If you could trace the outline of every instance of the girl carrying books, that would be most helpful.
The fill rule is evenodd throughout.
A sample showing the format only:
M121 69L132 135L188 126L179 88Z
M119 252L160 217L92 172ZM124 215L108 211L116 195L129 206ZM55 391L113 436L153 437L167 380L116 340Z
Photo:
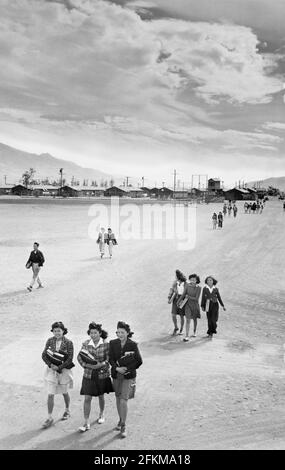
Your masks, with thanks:
M85 432L90 430L90 417L92 397L98 397L100 410L98 419L98 423L101 424L105 422L104 412L105 406L105 401L104 394L113 392L112 382L110 376L109 353L109 344L106 340L108 335L106 331L102 329L102 325L91 322L88 329L87 334L91 337L82 344L82 348L77 357L78 362L84 369L81 389L80 394L85 396L84 401L84 424L79 429L80 432Z
M170 289L168 297L168 304L172 304L171 313L174 326L173 335L176 335L179 329L177 323L177 316L180 316L180 328L179 335L182 335L184 325L185 307L180 308L178 305L180 301L182 295L184 291L184 287L186 282L186 278L180 270L175 270L176 279L173 283Z
M73 375L71 370L74 366L73 361L72 363L74 350L72 341L68 340L65 336L68 330L65 327L62 322L56 322L52 324L51 331L54 335L47 340L42 356L43 361L47 364L45 375L45 383L48 393L48 399L47 403L48 411L48 417L43 426L45 429L51 426L54 421L52 417L52 414L54 406L54 395L62 393L66 408L61 419L66 421L70 416L69 408L70 404L70 397L68 391L69 388L73 388Z
M116 430L120 431L121 437L124 438L127 436L126 427L126 421L128 410L128 400L134 398L136 382L136 371L142 364L142 360L137 343L131 340L133 333L131 330L129 325L124 322L119 321L117 325L117 339L110 341L109 358L110 356L111 371L116 398L116 403L119 417L119 421Z
M207 333L208 337L212 338L213 334L217 334L217 324L219 313L219 303L225 312L226 309L220 295L218 288L216 287L217 281L213 276L208 276L205 280L205 287L203 288L202 295L201 306L202 310L206 312L208 321L208 329Z

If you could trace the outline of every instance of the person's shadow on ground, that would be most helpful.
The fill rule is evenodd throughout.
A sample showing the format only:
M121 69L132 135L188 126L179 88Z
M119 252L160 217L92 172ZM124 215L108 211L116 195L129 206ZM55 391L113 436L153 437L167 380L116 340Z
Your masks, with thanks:
M20 289L22 290L12 291L14 292L9 292L2 294L0 294L0 299L3 299L12 297L17 296L21 294L26 294L28 292L27 289Z
M11 434L2 439L0 439L0 449L7 450L11 449L15 449L21 446L27 442L40 435L42 431L41 429L37 429L37 430L28 431L18 434Z
M165 350L170 351L175 351L187 348L191 349L197 347L202 346L210 341L207 335L199 337L190 337L189 342L183 342L183 336L178 335L174 336L170 335L165 336L161 336L157 338L154 338L148 341L140 342L140 347L141 345L144 349L146 353L148 349L153 350L154 347L157 355L158 353L164 354Z
M90 450L103 449L114 441L121 438L120 437L119 433L114 430L114 428L108 430L102 433L98 433L94 432L94 428L90 428L92 429L86 433L82 433L75 431L69 434L62 438L58 438L46 441L32 447L37 450L61 450L59 449L68 450ZM87 434L92 437L87 440L82 438ZM102 441L106 437L110 435L111 433L112 436Z

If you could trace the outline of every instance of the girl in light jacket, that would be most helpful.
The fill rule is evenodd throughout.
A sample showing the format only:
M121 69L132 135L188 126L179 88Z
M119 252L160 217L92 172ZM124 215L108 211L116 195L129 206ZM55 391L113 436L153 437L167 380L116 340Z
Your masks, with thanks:
M69 406L70 404L70 397L68 393L68 389L73 387L73 377L71 369L74 367L73 361L73 354L74 350L72 341L68 340L65 336L67 334L67 330L62 322L56 322L52 324L51 330L54 336L47 340L42 356L43 361L45 362L47 366L45 376L45 383L48 393L48 400L47 404L48 410L48 417L43 426L45 429L51 426L54 421L52 417L52 414L54 406L54 395L62 393L66 408L61 419L66 421L70 416ZM54 365L52 358L55 353L61 354L63 357L63 362L58 365Z
M174 326L173 335L176 335L179 329L177 322L177 316L180 316L180 329L179 334L182 335L184 325L185 307L181 308L178 305L182 295L184 292L184 287L186 282L186 278L180 270L175 270L176 279L173 283L170 289L168 297L168 303L172 303L171 313Z

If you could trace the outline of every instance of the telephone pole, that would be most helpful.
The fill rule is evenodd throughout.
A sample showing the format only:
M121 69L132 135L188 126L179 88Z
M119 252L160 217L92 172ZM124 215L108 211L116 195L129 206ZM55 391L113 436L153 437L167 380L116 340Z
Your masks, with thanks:
M129 183L129 181L130 177L128 176L126 176L126 185L128 189Z
M63 168L60 168L59 172L61 176L60 177L60 185L62 189L63 183Z
M174 193L176 189L176 181L177 173L175 168L174 170L174 174L173 172L174 180L174 185L173 183Z

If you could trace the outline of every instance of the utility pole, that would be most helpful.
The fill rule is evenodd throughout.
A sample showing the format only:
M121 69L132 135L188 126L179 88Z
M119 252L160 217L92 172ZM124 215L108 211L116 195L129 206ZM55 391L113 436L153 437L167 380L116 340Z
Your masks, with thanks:
M145 186L144 181L145 183L145 178L143 175L142 180L142 187L144 187Z
M7 175L4 175L5 186L7 183Z
M163 189L164 188L165 182L163 180L162 184Z
M129 183L129 181L130 177L128 176L126 176L126 185L128 189Z
M63 183L63 168L60 168L59 172L61 176L60 179L60 185L62 189Z
M175 168L174 170L174 174L173 172L174 180L174 186L173 184L174 191L175 193L176 187L176 179L177 173Z

